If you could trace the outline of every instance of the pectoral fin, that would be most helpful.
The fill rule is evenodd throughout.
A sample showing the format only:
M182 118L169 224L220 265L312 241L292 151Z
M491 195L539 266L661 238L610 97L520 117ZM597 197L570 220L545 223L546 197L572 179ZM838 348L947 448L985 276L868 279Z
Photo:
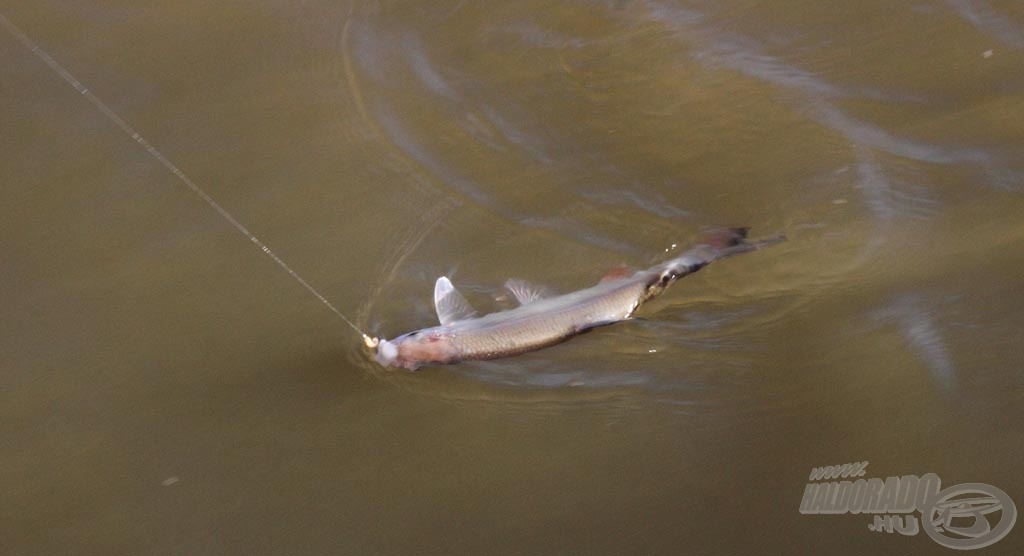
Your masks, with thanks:
M477 313L460 293L454 287L447 277L442 276L438 278L435 284L434 297L435 310L441 325L446 325L453 322L474 317Z
M515 297L522 306L532 302L552 296L552 294L548 288L531 284L523 280L514 278L506 281L505 286Z

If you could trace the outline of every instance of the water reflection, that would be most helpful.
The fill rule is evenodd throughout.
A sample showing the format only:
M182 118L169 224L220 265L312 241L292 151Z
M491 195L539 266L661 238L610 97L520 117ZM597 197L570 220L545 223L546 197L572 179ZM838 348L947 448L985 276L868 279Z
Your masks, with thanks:
M945 0L951 6L968 21L982 32L992 35L1005 44L1017 49L1024 49L1024 27L1001 14L985 2L978 0Z
M909 294L899 296L886 306L875 312L875 318L880 322L897 325L908 344L922 360L930 372L937 387L947 391L956 387L955 367L939 327L942 320L936 314L938 307L936 303L928 303L919 296Z

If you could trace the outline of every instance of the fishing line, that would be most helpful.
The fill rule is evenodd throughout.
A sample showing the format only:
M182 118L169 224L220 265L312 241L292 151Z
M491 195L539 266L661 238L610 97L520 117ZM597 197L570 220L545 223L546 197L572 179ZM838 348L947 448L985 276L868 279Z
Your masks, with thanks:
M377 339L369 336L343 314L339 310L268 247L201 188L177 166L160 152L134 128L110 108L37 44L9 20L4 14L0 13L0 24L44 63L83 96L110 120L150 154L155 159L181 181L188 188L219 214L239 232L255 245L282 269L361 336L368 347L376 347Z

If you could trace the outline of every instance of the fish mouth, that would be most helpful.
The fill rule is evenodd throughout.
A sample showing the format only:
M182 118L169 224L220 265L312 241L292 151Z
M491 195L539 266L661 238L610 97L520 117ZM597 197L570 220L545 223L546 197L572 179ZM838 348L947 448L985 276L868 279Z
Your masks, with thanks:
M375 360L383 366L396 365L399 354L398 346L394 343L384 339L380 339L377 343L375 351Z
M413 371L417 370L423 363L423 362L402 354L401 343L402 336L391 341L381 339L376 348L374 358L377 363L385 367L390 367L401 368Z
M365 334L363 336L364 345L374 353L373 359L382 366L398 366L397 360L399 352L396 343L382 338L372 337Z
M457 360L456 354L450 344L444 341L445 337L436 333L428 333L421 330L408 333L389 340L379 339L375 347L374 360L381 365L402 368L414 371L425 365L436 364L447 364Z

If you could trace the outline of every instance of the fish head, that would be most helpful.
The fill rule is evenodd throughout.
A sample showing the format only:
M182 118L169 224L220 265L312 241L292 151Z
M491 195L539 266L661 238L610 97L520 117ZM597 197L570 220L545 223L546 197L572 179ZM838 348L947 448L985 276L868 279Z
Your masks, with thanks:
M414 331L397 337L391 340L381 339L376 348L375 361L384 366L390 366L414 370L426 364L442 364L454 362L454 349L450 341L451 335L437 328Z

